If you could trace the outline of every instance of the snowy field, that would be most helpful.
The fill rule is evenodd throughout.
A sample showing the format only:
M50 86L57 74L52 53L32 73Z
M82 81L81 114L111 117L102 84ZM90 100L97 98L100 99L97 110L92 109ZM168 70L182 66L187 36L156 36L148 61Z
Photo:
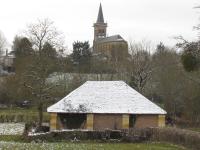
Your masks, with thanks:
M0 123L0 135L22 135L25 127L25 124L19 123Z
M132 149L137 150L186 150L183 148L175 145L163 143L141 143L137 144L125 143L24 143L4 142L0 142L0 150L2 149L3 150L134 150Z

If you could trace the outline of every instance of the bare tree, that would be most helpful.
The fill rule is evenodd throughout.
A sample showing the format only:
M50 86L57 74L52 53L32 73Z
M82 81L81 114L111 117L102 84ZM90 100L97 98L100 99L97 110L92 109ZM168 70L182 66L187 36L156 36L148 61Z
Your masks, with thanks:
M39 127L41 126L43 119L43 109L44 105L47 100L52 98L50 92L54 87L55 89L55 85L50 85L46 82L46 78L47 78L49 74L53 72L55 67L55 63L52 57L49 57L48 52L49 51L55 48L59 49L59 48L63 46L62 43L62 37L61 33L59 33L50 20L46 19L42 20L40 20L36 23L33 23L29 25L27 30L26 33L27 35L30 39L33 45L33 50L34 48L35 52L32 58L30 58L30 63L28 68L24 74L25 79L24 84L24 86L28 88L31 92L33 96L37 106L39 114ZM45 47L46 43L48 43L49 47Z
M130 71L131 81L131 85L135 88L140 92L142 93L146 84L149 79L151 75L152 70L151 65L151 54L150 56L151 47L150 43L144 41L144 42L139 43L135 43L131 42L130 45L131 59Z
M2 55L4 51L7 44L6 38L5 37L1 31L0 32L0 57Z
M41 51L45 43L49 43L50 44L58 49L60 49L62 48L64 43L63 38L63 34L57 30L55 26L54 27L54 22L46 18L47 19L40 20L39 19L37 23L33 23L28 25L28 29L25 32L26 34L33 44L36 50Z
M182 71L182 67L180 61L180 55L173 49L167 47L160 43L157 47L156 52L153 54L152 59L152 65L153 65L151 81L151 92L159 96L159 98L153 100L158 101L160 102L158 103L162 103L164 107L167 111L169 115L175 119L178 114L182 111L183 102L182 97L182 92L184 89L184 84L186 83L183 76ZM152 99L154 98L152 94Z

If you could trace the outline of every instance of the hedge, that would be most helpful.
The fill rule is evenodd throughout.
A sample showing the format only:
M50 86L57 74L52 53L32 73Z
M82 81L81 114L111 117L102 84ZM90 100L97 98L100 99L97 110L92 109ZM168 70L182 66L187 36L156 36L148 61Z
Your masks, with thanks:
M27 136L27 140L30 141L36 141L34 142L41 141L55 142L66 141L70 141L89 140L98 140L106 142L114 141L121 142L145 142L143 141L165 142L172 143L177 145L181 145L188 148L195 150L200 150L200 133L188 130L186 130L175 128L146 128L142 129L138 129L116 130L94 131L81 130L67 131L57 131L40 134L31 136Z
M0 113L0 123L13 122L36 122L40 119L37 118L39 118L37 113L29 113L31 114L27 113L9 113L11 114L7 113ZM43 121L45 122L49 122L49 115L44 114Z

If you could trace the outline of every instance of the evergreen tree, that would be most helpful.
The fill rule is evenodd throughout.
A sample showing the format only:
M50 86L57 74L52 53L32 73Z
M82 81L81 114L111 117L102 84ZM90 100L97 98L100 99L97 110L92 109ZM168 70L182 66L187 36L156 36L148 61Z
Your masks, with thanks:
M28 38L24 37L20 37L16 36L13 42L12 50L14 51L11 51L15 54L16 58L21 57L29 56L34 53L33 52L32 44L29 40Z
M90 46L88 41L82 42L78 41L73 43L73 54L72 52L73 63L77 65L79 73L80 72L90 72L90 67L91 57L91 53L89 49Z
M185 70L189 72L197 70L199 66L200 58L199 59L200 53L200 48L199 50L198 46L200 43L196 42L190 42L192 43L188 43L183 46L183 50L184 50L181 57L181 60Z
M56 59L57 55L56 49L50 44L50 43L46 42L43 47L41 53L42 51L42 55L43 55L50 58L55 59Z

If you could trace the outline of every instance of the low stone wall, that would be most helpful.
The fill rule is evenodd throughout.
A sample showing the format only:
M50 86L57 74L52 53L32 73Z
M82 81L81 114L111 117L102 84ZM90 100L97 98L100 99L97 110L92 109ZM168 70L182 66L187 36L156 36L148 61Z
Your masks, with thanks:
M123 133L121 131L117 130L113 131L109 130L105 131L86 131L80 130L75 131L71 130L72 131L54 131L42 134L35 134L27 136L27 140L30 141L47 141L52 142L67 141L71 141L88 140L104 140L113 139L118 140L122 138L123 137Z
M96 131L86 131L81 130L71 131L54 131L46 133L28 135L26 139L29 141L36 141L34 142L40 141L38 142L45 141L51 142L70 141L83 141L92 140L106 142L111 142L115 141L120 142L141 142L150 140L150 137L146 129L134 129L134 134L132 131L130 135L126 130L114 130Z
M27 140L30 141L46 141L51 142L70 141L77 141L94 140L106 142L114 141L121 142L141 142L150 140L151 135L148 128L144 128L146 129L134 129L114 130L104 130L99 131L83 130L78 130L58 131L53 131L45 133L40 133L30 134L27 136Z

